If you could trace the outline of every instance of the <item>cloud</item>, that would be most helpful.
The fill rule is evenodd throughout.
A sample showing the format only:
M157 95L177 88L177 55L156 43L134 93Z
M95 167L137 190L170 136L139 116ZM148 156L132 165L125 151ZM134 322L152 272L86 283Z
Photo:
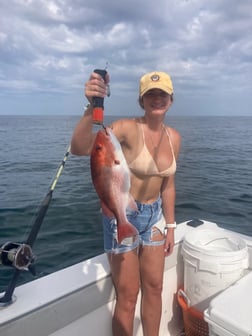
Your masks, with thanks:
M78 114L83 99L83 85L93 68L104 68L108 61L111 78L112 97L108 99L108 105L111 113L116 114L124 101L124 113L135 113L139 78L143 73L156 69L169 72L173 78L175 90L175 101L173 113L184 114L201 114L202 108L209 114L221 114L234 113L251 114L252 65L252 44L250 36L252 29L252 2L248 0L238 2L234 0L179 0L175 1L159 0L155 4L141 0L137 1L129 0L124 2L96 0L10 0L0 4L1 17L0 28L0 95L3 106L0 113L14 113L11 101L22 97L23 110L28 111L31 100L40 98L42 106L35 113L43 113L43 99L51 100L55 113ZM62 104L56 104L60 99L67 100L72 107L72 111L62 110ZM238 102L233 104L235 96Z

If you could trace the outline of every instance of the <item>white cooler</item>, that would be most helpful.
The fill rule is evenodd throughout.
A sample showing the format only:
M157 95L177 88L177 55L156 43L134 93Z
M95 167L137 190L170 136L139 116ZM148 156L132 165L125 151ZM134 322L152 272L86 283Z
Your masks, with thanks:
M210 302L208 309L205 310L204 315L205 320L209 323L209 336L252 336L252 272L250 272L221 293Z

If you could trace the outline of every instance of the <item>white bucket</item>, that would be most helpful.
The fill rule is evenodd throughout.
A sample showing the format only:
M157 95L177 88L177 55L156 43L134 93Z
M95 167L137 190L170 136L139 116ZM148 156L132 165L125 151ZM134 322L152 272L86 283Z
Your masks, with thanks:
M185 235L182 247L182 253L184 260L184 291L191 306L195 306L198 310L203 311L209 306L209 303L214 296L242 277L246 268L248 268L249 258L248 249L245 241L235 234L226 231L220 228L211 229L201 228L196 228Z

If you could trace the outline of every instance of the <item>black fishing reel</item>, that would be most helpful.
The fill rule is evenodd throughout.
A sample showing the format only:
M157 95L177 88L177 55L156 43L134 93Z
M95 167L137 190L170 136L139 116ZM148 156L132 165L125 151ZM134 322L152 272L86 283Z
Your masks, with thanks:
M0 247L0 264L16 268L18 270L27 270L25 271L31 270L31 265L35 259L35 256L34 256L31 248L30 245L23 243L17 243L7 242Z

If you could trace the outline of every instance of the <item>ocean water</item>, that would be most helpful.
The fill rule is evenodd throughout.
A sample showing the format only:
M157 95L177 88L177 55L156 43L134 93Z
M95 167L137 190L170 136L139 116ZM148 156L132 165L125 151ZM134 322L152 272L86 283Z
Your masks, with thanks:
M198 218L216 222L220 226L252 236L252 117L168 117L166 122L175 128L182 134L182 145L176 177L177 194L176 207L176 218L177 222ZM49 189L69 144L74 127L78 120L79 116L0 116L0 137L1 149L0 172L0 247L7 242L20 242L26 240L39 207ZM53 197L33 248L36 259L35 263L36 271L35 277L28 272L21 272L19 284L32 280L96 255L103 252L102 232L99 202L92 184L90 174L89 158L70 155L53 193ZM0 265L0 292L4 291L13 273L13 269ZM109 124L113 117L106 117L105 123Z

